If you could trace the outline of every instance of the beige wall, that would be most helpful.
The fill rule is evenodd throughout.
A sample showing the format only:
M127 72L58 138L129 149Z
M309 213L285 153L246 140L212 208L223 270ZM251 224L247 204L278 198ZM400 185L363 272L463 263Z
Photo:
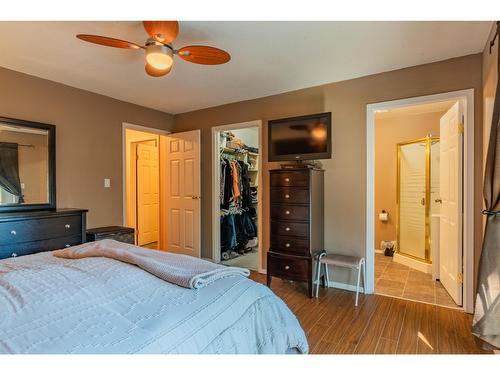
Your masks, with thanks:
M91 227L111 225L121 225L123 220L122 207L123 196L122 171L122 123L124 122L167 130L173 128L173 115L153 110L32 76L6 69L0 67L0 80L2 88L0 92L0 116L47 123L56 125L56 151L57 203L58 207L76 207L89 209L87 224ZM104 178L111 178L111 188L104 188Z
M332 111L333 154L332 159L324 161L325 175L325 245L328 250L347 254L364 255L366 236L366 104L471 88L475 88L475 150L477 157L475 161L476 173L476 207L481 207L482 143L482 54L478 54L364 77L253 100L246 101L175 115L175 131L202 129L202 237L203 257L211 256L211 189L210 130L212 126L241 122L259 119L263 120L263 150L264 178L261 186L267 186L269 177L268 170L278 165L267 161L267 120L277 118L326 111ZM480 208L475 208L475 246L478 252L481 245L481 220ZM269 192L267 188L263 192L263 228L269 228ZM335 281L354 283L354 276L349 278L346 272L340 271L335 274ZM269 234L268 229L263 232L263 246L266 250L269 245Z
M430 134L433 136L439 136L440 119L446 112L436 112L432 113L418 114L386 118L376 118L375 127L375 240L374 245L375 249L380 249L380 240L396 240L396 231L397 209L396 201L397 187L397 143L404 142L423 138ZM383 209L389 213L389 220L386 222L382 222L378 219L378 215Z

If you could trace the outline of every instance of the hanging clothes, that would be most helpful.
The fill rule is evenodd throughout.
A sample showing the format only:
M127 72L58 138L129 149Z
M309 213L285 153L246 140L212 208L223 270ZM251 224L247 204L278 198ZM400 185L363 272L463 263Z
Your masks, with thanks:
M233 194L233 182L232 169L228 159L222 159L221 164L221 169L224 168L224 182L221 186L221 208L228 210Z
M220 186L220 199L221 215L220 224L221 252L222 254L231 252L243 254L248 247L249 241L256 246L257 242L257 227L254 220L255 216L255 210L251 205L254 198L250 184L250 179L248 173L248 165L244 162L221 157L220 164L221 169Z
M241 196L240 188L240 184L239 177L240 179L239 170L239 165L240 164L235 161L231 160L230 163L232 169L233 185L233 200L236 204L237 203Z

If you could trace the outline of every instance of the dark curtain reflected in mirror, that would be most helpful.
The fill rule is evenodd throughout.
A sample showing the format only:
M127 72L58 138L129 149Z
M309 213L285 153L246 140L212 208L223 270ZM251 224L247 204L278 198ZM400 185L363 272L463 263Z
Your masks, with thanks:
M0 118L0 211L14 211L38 209L48 209L55 208L55 127L51 125L6 118Z
M1 188L18 199L16 203L20 204L24 203L24 197L22 193L21 184L19 176L19 167L18 144L14 143L0 142L0 188Z

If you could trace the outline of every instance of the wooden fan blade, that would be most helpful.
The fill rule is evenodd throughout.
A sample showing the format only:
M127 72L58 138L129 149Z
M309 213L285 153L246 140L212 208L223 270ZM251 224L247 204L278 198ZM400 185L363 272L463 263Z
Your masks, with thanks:
M190 62L198 64L212 65L223 64L228 62L231 58L230 54L223 50L214 47L206 46L195 45L193 46L188 46L184 47L177 51L177 54L183 59Z
M176 38L178 34L179 30L179 25L177 21L143 21L144 28L150 37L157 41L161 43L169 43L173 42Z
M145 48L134 43L118 39L103 36L95 35L83 34L79 34L75 36L84 41L101 45L118 48L131 49L138 49Z
M146 63L145 68L147 74L153 77L158 77L163 76L167 74L171 71L172 67L171 65L168 69L161 70L155 68L149 64Z

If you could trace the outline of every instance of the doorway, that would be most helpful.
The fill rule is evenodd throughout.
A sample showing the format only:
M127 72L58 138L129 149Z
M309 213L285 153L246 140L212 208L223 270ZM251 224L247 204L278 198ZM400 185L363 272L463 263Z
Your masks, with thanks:
M472 109L473 90L467 90L460 92L368 105L368 172L367 253L368 290L380 294L450 307L472 309L472 272L473 254L472 239L473 231L472 220L467 220L465 214L470 209L473 197L472 159L473 155L471 135L473 127Z
M126 165L126 226L134 228L135 232L135 243L139 246L155 249L159 248L159 139L159 135L145 131L132 129L125 129Z
M262 149L261 120L242 123L232 124L212 128L212 163L214 170L212 183L213 199L213 212L212 225L213 251L212 258L214 262L232 266L244 267L255 271L262 272L262 193L260 184L262 180Z
M135 229L135 245L147 248L179 253L197 257L201 257L201 194L200 176L201 172L200 143L200 130L176 133L124 123L123 128L123 221L124 225Z

